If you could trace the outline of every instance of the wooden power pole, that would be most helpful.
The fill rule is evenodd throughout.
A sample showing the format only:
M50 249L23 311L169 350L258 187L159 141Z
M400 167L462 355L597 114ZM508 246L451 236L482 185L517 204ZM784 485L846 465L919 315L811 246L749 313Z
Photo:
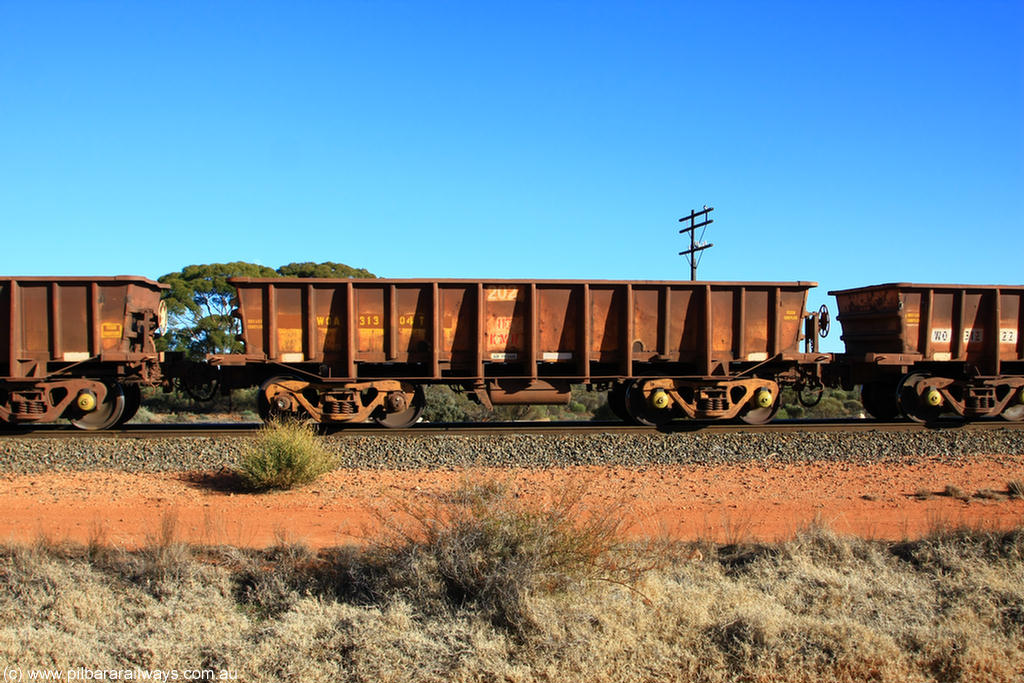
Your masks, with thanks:
M695 229L704 228L715 221L708 216L715 209L705 205L701 211L692 211L689 215L679 219L679 222L689 221L689 225L678 232L683 233L689 232L690 240L690 245L689 249L679 252L680 255L686 255L690 265L691 274L690 281L696 281L697 275L698 253L715 245L698 240L695 235Z

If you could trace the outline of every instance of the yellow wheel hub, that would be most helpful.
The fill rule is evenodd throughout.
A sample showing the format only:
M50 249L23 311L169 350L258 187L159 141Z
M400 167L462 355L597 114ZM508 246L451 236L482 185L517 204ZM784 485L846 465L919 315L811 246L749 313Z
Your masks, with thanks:
M933 388L928 390L925 395L926 402L929 406L936 407L942 405L943 401L941 393L937 390Z
M670 405L671 399L665 391L659 389L652 393L649 399L650 405L654 408L660 410L666 409Z
M96 401L96 397L93 393L86 391L82 391L78 396L76 400L76 404L79 409L84 412L91 412L96 409L97 402Z
M756 392L754 399L756 404L761 408L770 408L774 402L774 397L771 391L765 389L761 389Z

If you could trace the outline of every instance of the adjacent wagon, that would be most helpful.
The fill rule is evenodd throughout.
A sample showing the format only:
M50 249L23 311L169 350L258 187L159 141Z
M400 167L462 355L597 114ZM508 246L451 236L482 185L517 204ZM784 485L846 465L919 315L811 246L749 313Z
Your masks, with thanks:
M929 421L946 411L968 418L1001 417L1018 422L1024 418L1024 286L994 286L897 283L828 292L836 297L846 353L838 356L828 370L845 386L862 385L862 398L866 409L877 418L888 419L902 413L914 420Z
M439 280L235 278L245 353L210 357L230 384L258 383L261 414L303 414L323 423L374 420L388 426L405 426L416 420L424 404L423 385L448 383L484 404L568 402L572 383L610 391L610 405L623 417L651 424L681 417L700 419L740 418L752 423L768 421L778 410L781 385L817 386L820 364L829 357L817 352L818 314L804 313L810 282L629 282L609 281Z
M140 406L140 386L160 382L160 358L153 339L166 317L160 298L165 285L140 277L120 276L93 278L71 277L0 277L0 314L5 322L0 328L0 423L51 422L63 416L82 429L103 429L128 420Z

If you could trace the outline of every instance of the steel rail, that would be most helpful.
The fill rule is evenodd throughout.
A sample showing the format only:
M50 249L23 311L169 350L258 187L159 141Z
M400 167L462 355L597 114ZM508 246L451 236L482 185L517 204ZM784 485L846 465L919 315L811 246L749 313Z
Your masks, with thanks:
M858 419L838 420L784 420L761 425L753 425L724 422L680 422L658 427L631 425L618 422L579 422L447 423L421 423L405 429L389 429L369 424L325 428L324 434L342 437L427 437L441 435L495 436L517 434L557 435L562 434L632 434L675 433L683 437L687 434L835 432L918 432L1016 430L1024 429L1024 423L994 420L964 422L952 420L927 425L908 421L878 421ZM235 437L248 438L258 434L261 423L177 423L173 424L130 424L114 430L85 431L69 426L24 427L0 432L0 440L30 438L86 439L95 438L138 439L185 437L203 437L214 438Z

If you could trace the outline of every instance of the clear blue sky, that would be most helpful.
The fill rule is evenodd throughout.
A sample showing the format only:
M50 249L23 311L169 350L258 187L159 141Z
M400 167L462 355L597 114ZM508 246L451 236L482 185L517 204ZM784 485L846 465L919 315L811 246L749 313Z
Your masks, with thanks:
M817 280L823 285L811 303L826 301L825 290L890 280L1024 283L1024 2L537 2L0 2L0 274L138 274L155 277L190 264L243 259L274 267L292 261L340 261L392 277L688 278L676 218L707 203L717 208L700 277L723 280Z

